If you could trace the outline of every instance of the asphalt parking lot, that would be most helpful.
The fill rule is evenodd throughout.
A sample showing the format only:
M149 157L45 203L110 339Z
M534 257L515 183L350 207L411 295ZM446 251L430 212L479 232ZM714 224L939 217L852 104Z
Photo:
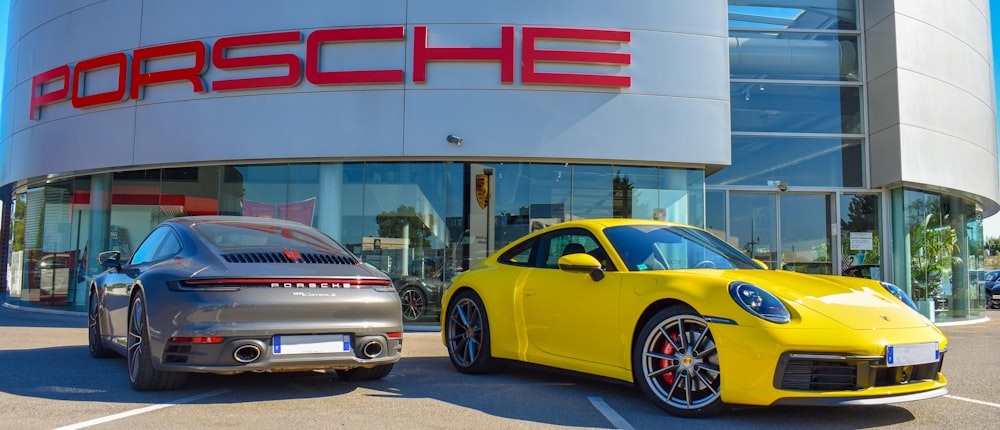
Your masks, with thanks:
M883 406L740 408L722 416L704 420L680 419L662 413L629 384L534 366L514 365L501 374L473 376L457 373L450 364L438 333L408 332L404 335L404 358L387 377L379 381L347 382L323 373L253 374L230 376L199 375L180 391L134 393L127 384L124 358L92 359L87 351L85 317L47 314L0 307L0 406L0 426L7 429L95 428L99 429L290 428L426 429L665 428L736 428L740 429L813 428L923 429L946 428L979 429L996 428L996 417L1000 416L1000 372L996 372L995 357L1000 348L1000 310L988 311L989 321L942 327L951 342L944 366L951 394L933 399Z

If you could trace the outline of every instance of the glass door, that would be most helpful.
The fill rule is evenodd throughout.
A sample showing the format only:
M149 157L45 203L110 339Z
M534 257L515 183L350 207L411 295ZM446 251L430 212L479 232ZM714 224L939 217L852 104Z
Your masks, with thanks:
M780 218L781 269L812 274L836 274L833 270L831 230L835 228L832 218L832 196L825 194L779 194Z
M730 207L729 242L740 249L747 255L765 263L772 269L779 267L778 255L778 238L777 195L773 193L748 193L732 192L730 196Z
M749 256L765 263L770 268L817 274L833 274L831 231L835 228L832 219L833 195L825 194L808 194L731 192L729 200L729 241Z

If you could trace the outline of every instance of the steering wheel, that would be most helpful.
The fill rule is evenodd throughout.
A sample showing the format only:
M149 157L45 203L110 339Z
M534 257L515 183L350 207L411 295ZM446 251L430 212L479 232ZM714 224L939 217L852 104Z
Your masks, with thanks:
M703 260L695 265L694 268L715 268L717 267L715 263L709 260Z

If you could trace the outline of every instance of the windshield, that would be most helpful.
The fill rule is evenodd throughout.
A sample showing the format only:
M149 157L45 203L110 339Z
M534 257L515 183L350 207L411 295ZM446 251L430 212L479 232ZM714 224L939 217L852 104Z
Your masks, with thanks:
M762 269L754 261L723 241L703 230L680 226L645 225L611 227L604 230L605 234L630 271L691 269L704 268L731 269Z

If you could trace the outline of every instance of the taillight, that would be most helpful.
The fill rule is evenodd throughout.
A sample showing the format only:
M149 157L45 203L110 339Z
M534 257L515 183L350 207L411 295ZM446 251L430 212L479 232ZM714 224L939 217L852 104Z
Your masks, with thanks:
M386 334L389 339L401 339L403 335L403 333L401 332L390 332Z

